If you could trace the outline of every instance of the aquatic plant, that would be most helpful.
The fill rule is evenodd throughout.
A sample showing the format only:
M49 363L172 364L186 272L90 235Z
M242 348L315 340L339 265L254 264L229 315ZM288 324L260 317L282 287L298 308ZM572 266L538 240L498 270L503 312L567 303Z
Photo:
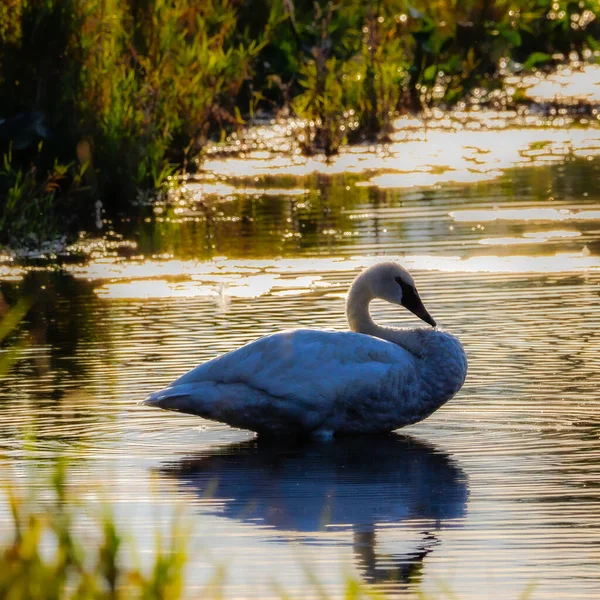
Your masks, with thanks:
M368 139L376 140L390 132L392 119L397 113L406 81L406 65L404 47L396 35L396 28L385 25L391 20L390 10L383 3L359 5L351 3L335 5L329 1L324 8L315 2L311 25L298 30L298 42L302 57L298 64L299 83L302 89L291 102L292 110L304 120L305 125L299 139L300 145L305 153L320 151L328 155L336 152L339 146L350 140Z
M397 114L407 110L417 111L439 105L449 107L462 100L484 103L490 93L502 86L502 79L507 70L533 69L565 57L572 49L593 46L598 32L594 17L599 7L597 0L586 0L580 3L554 3L542 0L507 1L497 2L444 0L408 3L402 0L359 2L293 2L289 0L286 5L295 43L284 44L279 37L278 73L272 76L293 110L305 123L299 141L303 152L335 152L339 146L349 141L385 139ZM555 53L560 48L565 54Z
M50 483L52 494L50 501L43 504L16 492L9 482L5 482L4 489L12 517L12 539L0 547L0 597L10 600L82 599L115 600L119 598L174 599L181 597L183 590L183 569L186 559L186 536L179 521L174 521L168 540L157 534L153 562L149 571L136 567L125 566L123 538L109 509L104 506L97 518L95 535L97 540L95 544L85 543L77 532L76 515L78 504L69 492L66 463L60 459L54 468Z
M591 27L600 6L598 0L583 0L577 3L564 1L532 0L489 2L482 0L440 0L429 3L417 3L408 12L406 20L407 28L414 41L410 83L411 105L416 109L442 103L451 105L464 98L476 87L488 90L501 86L502 64L511 64L511 69L533 68L556 59L564 60L572 50L581 49L598 35L597 22Z
M96 0L97 7L82 14L82 26L86 34L80 47L83 63L79 108L92 145L92 157L120 175L118 181L122 187L124 179L134 189L144 186L159 187L174 170L171 159L186 169L190 158L202 149L211 130L225 124L241 125L244 121L232 100L251 73L251 60L261 48L261 40L237 44L235 7L231 1L195 3L189 0L160 0L146 4L113 2L108 0Z
M109 0L32 1L14 0L16 7L9 17L20 21L0 30L3 41L0 55L0 115L40 114L46 125L47 137L33 129L12 159L15 172L29 173L9 181L12 173L0 172L0 189L20 187L25 180L28 188L36 188L35 202L44 204L43 214L51 213L52 198L39 193L46 188L45 174L57 164L89 165L87 200L77 211L92 216L98 197L111 210L125 209L140 189L158 189L178 168L186 171L192 158L200 152L210 134L226 126L239 126L244 122L235 100L240 89L252 73L252 61L263 46L262 38L250 39L238 27L234 1L196 3L191 0L159 0L144 3ZM0 152L5 152L23 138L21 127L9 127L0 120ZM0 195L0 207L14 203L6 191ZM33 149L42 136L49 139L36 156Z
M60 235L62 229L55 206L57 202L57 196L60 196L60 204L65 207L72 202L74 196L84 190L84 180L87 163L76 166L72 164L60 164L57 159L45 173L40 171L36 160L42 152L43 143L39 143L37 154L27 169L15 163L11 146L3 156L0 166L0 206L0 243L10 243L21 246L38 246L44 241Z

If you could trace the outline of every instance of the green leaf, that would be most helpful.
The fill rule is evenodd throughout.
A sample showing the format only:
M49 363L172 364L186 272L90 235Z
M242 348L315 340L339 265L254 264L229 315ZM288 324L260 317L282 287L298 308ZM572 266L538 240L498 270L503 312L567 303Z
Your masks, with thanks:
M547 62L553 58L549 54L541 52L532 52L525 62L524 67L527 71L539 64Z
M437 74L438 70L438 66L436 64L432 65L431 65L424 70L423 77L425 81L433 81L435 78Z
M520 46L522 41L519 32L515 30L507 28L503 28L500 33L504 39L508 41L511 45L516 46Z
M457 72L460 70L461 66L461 58L458 54L453 56L452 57L448 63L448 71Z
M0 341L1 341L16 328L19 323L25 316L32 304L31 300L27 298L21 298L13 308L5 315L0 323Z

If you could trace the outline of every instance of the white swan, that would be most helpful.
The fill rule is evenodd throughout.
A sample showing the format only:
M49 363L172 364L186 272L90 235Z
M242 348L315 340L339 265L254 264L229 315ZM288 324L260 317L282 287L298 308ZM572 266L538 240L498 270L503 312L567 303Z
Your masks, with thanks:
M434 327L435 323L423 305L411 276L404 268L394 262L384 262L366 269L353 282L348 295L346 310L350 331L344 332L308 329L289 330L269 335L197 366L163 390L150 395L143 403L165 409L188 413L268 435L309 435L325 438L335 435L388 432L424 419L455 395L465 380L467 368L466 356L458 339L448 333L433 329L401 329L377 326L371 318L368 307L371 299L378 298L403 306Z

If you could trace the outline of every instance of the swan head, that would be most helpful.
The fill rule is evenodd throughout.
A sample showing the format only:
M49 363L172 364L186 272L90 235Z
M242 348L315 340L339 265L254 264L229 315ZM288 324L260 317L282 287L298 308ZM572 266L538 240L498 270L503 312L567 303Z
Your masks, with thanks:
M373 296L395 304L403 306L434 328L437 324L425 308L417 290L414 280L408 271L395 262L386 262L374 265L365 271L362 276L367 280L366 282Z

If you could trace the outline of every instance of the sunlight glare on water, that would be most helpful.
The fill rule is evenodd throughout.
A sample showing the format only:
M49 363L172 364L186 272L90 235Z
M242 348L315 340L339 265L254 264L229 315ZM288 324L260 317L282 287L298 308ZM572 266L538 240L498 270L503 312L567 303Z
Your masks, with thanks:
M194 598L222 565L225 598L275 598L280 588L296 598L322 597L310 578L316 578L331 597L342 597L346 573L395 596L417 597L419 590L440 598L449 589L459 598L516 598L533 585L530 598L596 598L600 582L599 398L597 384L600 362L600 219L598 187L600 140L599 129L531 127L486 129L484 117L477 128L429 127L407 120L389 146L348 150L331 163L257 149L243 157L210 157L201 176L188 182L189 195L134 223L122 222L103 240L81 239L62 263L0 260L0 312L24 297L34 301L26 320L8 340L17 357L0 386L0 454L15 487L47 494L47 473L57 456L70 458L69 478L81 502L97 507L105 500L149 561L156 526L165 529L176 513L184 511L191 533L187 596ZM197 364L271 332L293 327L345 328L344 297L353 278L365 266L393 258L411 270L427 308L439 324L462 339L471 369L463 391L430 418L393 436L292 447L257 444L251 434L197 418L162 412L135 404ZM417 326L417 320L397 306L373 302L372 315L383 324ZM6 504L0 509L0 535L10 528Z

